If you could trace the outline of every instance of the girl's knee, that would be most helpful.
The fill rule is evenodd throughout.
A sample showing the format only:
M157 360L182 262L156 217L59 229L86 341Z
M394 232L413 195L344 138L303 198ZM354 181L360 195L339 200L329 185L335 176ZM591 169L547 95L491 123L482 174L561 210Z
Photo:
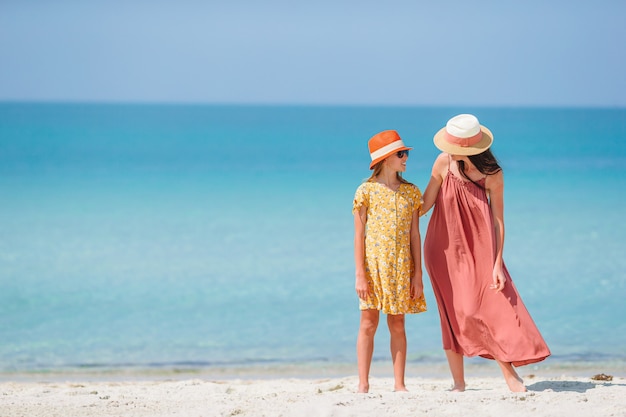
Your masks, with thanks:
M373 314L368 312L361 315L360 326L360 331L361 331L367 334L371 334L375 333L379 322L379 318L378 314Z
M376 333L377 327L377 323L368 322L364 323L362 322L359 329L361 333L365 335L372 336Z
M387 321L390 332L395 333L404 333L405 329L405 319L404 315L389 315Z

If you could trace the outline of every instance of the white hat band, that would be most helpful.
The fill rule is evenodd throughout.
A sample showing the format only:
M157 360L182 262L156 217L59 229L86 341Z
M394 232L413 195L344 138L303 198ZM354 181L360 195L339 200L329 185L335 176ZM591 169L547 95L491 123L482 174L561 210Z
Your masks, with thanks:
M393 142L371 153L371 157L372 161L389 153L394 151L394 150L402 148L406 148L406 147L401 139L397 141Z

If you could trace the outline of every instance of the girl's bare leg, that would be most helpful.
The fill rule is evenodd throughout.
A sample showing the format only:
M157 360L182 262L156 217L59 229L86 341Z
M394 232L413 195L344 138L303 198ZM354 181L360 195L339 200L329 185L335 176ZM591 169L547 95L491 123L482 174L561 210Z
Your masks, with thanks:
M464 369L464 360L463 355L457 353L451 350L445 350L446 355L448 360L450 370L454 381L454 385L451 391L456 392L462 392L465 390Z
M405 370L407 350L407 343L405 329L405 319L404 315L388 315L387 320L390 333L390 347L393 366L395 383L394 388L395 391L407 391L405 384Z
M509 388L513 392L526 392L527 390L525 386L521 377L517 373L510 362L503 362L496 360L501 369L506 382Z
M369 390L369 374L374 347L374 338L379 320L379 310L362 310L361 315L359 331L357 341L357 358L359 378L359 382L358 393L367 393Z

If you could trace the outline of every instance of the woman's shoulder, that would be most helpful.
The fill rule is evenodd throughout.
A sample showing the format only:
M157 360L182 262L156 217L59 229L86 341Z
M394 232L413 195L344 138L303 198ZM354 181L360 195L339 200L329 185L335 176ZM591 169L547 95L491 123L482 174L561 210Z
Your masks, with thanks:
M450 155L442 151L436 158L433 164L432 170L431 174L436 174L443 179L448 171L450 164Z
M445 168L446 168L446 170L450 163L450 155L444 152L441 152L436 158L433 165L434 167Z
M498 190L504 188L504 178L502 170L500 170L492 174L487 175L485 178L485 188L488 190Z

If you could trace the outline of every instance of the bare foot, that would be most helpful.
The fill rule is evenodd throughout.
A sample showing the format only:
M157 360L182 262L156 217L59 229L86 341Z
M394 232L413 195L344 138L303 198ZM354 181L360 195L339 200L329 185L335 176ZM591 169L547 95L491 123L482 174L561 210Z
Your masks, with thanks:
M455 383L453 387L448 391L452 392L464 392L465 390L465 384L464 382L462 383Z
M510 376L505 377L506 382L511 392L527 392L527 389L524 384L522 378L521 378L517 375L514 376L512 375Z
M522 378L518 375L516 371L513 367L511 363L507 362L503 362L496 360L501 368L504 377L507 384L509 388L512 392L526 392L527 390L523 382Z
M408 392L408 390L403 384L402 386L396 387L394 388L394 392Z
M356 392L361 393L368 393L369 391L369 384L359 384L358 391Z

